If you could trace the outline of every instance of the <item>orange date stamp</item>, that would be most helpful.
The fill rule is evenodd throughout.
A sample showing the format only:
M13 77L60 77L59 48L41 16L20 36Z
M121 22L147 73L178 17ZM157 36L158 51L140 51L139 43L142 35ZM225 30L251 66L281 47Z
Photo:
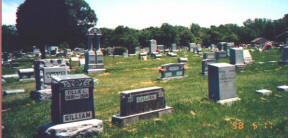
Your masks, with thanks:
M273 123L271 122L263 122L265 123L254 122L251 124L252 123L246 124L244 122L240 122L234 121L236 122L231 121L233 122L230 122L233 129L238 130L236 129L241 130L245 128L253 128L254 130L261 129L273 129Z

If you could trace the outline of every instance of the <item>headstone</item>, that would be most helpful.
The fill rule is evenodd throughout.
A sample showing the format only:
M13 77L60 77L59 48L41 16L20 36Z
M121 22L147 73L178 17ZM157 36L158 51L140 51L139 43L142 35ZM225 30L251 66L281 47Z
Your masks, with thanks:
M74 75L53 76L52 92L51 117L52 123L44 125L40 128L39 136L60 137L85 137L89 136L96 135L103 132L103 121L101 120L95 119L94 100L94 84L93 79L85 75L81 74L77 74Z
M156 40L153 39L151 40L150 41L149 54L153 54L151 53L156 52L157 48L157 44Z
M123 53L123 58L128 58L128 53L124 52L126 53Z
M177 62L178 60L178 63L184 63L184 64L188 62L188 58L178 58Z
M66 49L64 52L64 53L67 57L67 55L72 55L72 50L70 49Z
M203 59L216 59L216 56L214 52L209 52L211 53L204 53L203 55Z
M168 51L167 56L173 57L177 57L177 54L169 52Z
M222 104L228 104L228 105L232 104L232 102L239 100L240 100L236 95L236 76L235 65L233 65L225 63L216 63L212 64L209 64L208 67L208 73L209 71L208 78L209 98L210 99L216 101L217 101Z
M75 61L75 62L79 61L79 58L77 57L71 57L70 59L71 61Z
M71 67L70 61L67 59L40 59L42 60L38 60L34 61L34 67L36 86L36 90L31 92L30 93L30 97L32 100L41 101L51 101L52 92L51 91L51 86L52 78L50 77L55 76L66 75L70 70L70 65Z
M4 90L3 93L4 96L11 94L23 93L26 91L23 89L12 89L8 90Z
M113 55L114 52L114 48L112 47L108 47L107 50L108 55Z
M20 69L19 68L18 73L20 80L18 81L28 81L35 80L34 76L33 78L34 73L34 69L33 68L29 68L27 69Z
M193 52L194 52L194 47L196 47L196 43L189 43L188 47L188 51Z
M141 60L146 61L147 61L147 56L143 56L142 55Z
M249 51L250 50L243 50L243 52L244 64L253 64L254 62L254 60L253 60L251 55Z
M114 115L112 117L112 123L117 125L121 127L123 127L133 122L137 122L142 119L154 117L154 116L159 117L163 116L165 114L171 114L173 108L165 105L165 96L164 89L161 87L147 87L149 88L136 89L134 90L122 91L120 97L121 98L120 105L120 114Z
M202 60L202 72L200 72L200 74L205 75L209 74L208 73L208 65L214 63L216 63L216 59L206 59Z
M230 50L233 48L235 48L234 42L228 42L224 44L224 50L225 50L227 55L230 56Z
M136 54L129 54L129 57L134 56L136 56Z
M79 66L84 66L85 64L85 59L79 59Z
M288 64L288 46L285 46L283 49L282 60L277 62L279 63L277 64L283 65Z
M156 59L158 59L162 57L162 55L160 54L155 54L154 57Z
M147 54L145 53L139 53L138 59L142 59L143 56L147 56Z
M100 45L100 36L102 35L100 29L93 27L89 28L87 33L88 39L88 50L85 55L85 61L84 71L88 73L89 74L97 73L101 73L106 71L106 69L104 69L103 57L103 53L101 52ZM95 51L93 51L93 46L95 49Z
M197 44L197 45L196 49L198 54L202 53L202 49L201 44Z
M216 51L215 54L216 54L216 58L217 60L220 59L226 58L227 56L225 51Z
M163 53L164 51L164 45L157 45L157 49L161 50L158 52Z
M135 50L135 54L139 53L140 51L141 53L141 49L138 47L136 47Z
M174 43L172 44L171 45L171 50L169 51L173 52L176 52L176 44Z
M239 48L232 48L230 51L230 64L232 64L236 66L236 70L241 70L246 69L246 65L244 63L243 54L243 50Z
M183 63L169 63L171 64L166 64L161 66L159 71L161 74L161 78L158 78L158 80L165 80L176 79L180 79L185 77L188 75L185 75L185 68Z
M7 75L2 75L2 78L6 79L9 78L19 78L19 75L17 74L11 74Z
M265 89L260 89L262 90L257 90L254 92L259 93L265 95L271 95L272 93L272 91Z

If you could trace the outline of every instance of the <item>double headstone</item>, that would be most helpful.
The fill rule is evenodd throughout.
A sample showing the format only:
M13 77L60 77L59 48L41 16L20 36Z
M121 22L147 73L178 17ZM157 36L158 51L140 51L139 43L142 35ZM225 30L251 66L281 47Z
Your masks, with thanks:
M211 53L204 53L203 55L203 59L216 59L216 56L214 52L209 52Z
M155 116L158 117L163 115L172 113L172 109L171 107L167 107L165 103L165 96L164 89L161 87L147 87L149 88L136 89L134 90L122 91L120 95L120 114L114 115L113 115L112 119L112 123L117 125L121 127L123 127L133 122L137 122L142 119L153 117Z
M283 65L288 64L288 46L287 46L283 48L282 60L278 62L278 64L282 64Z
M241 70L246 69L246 65L244 64L243 53L243 49L237 48L233 48L231 49L230 50L230 64L232 64L236 66L236 70Z
M161 73L161 77L157 79L159 80L163 80L178 79L186 77L185 72L185 68L183 63L169 63L171 64L166 64L161 66L159 72Z
M34 61L35 80L36 82L36 90L31 92L30 94L30 98L37 101L50 101L52 96L51 89L52 76L57 76L66 75L70 70L71 65L69 60L67 59L40 59L42 60L38 60Z
M217 101L222 104L228 104L228 105L235 101L240 100L236 95L236 76L235 65L233 65L225 63L216 63L212 64L209 64L208 67L208 73L209 71L208 78L209 98L210 99L216 101Z
M215 54L216 54L216 58L217 60L220 59L226 58L227 56L225 51L216 51Z
M95 119L94 96L94 84L93 79L85 75L81 74L77 74L74 75L53 76L52 92L51 117L52 123L41 126L39 133L39 137L80 137L78 136L84 137L91 136L103 132L103 121L101 120Z
M106 71L106 69L104 69L103 57L103 53L101 52L100 45L100 36L102 35L100 29L94 27L90 27L92 28L89 28L87 33L88 39L88 50L85 54L85 61L84 72L87 72L88 74L93 73L101 73ZM94 46L95 50L94 52L93 48Z

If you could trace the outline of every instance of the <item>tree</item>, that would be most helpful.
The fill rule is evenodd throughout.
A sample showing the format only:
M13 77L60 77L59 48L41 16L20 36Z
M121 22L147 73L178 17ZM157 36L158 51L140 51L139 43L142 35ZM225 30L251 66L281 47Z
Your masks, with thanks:
M128 46L135 46L133 47L139 46L138 37L138 31L134 29L130 29L129 27L125 27L121 25L117 27L116 27L113 33L113 35L111 39L112 41L112 45L117 46L122 46L128 48Z
M161 36L158 41L160 41L158 42L167 46L169 46L173 43L176 43L176 37L177 33L174 27L171 25L167 23L163 23L161 27L160 26Z
M97 20L96 15L94 12L84 0L27 0L18 7L17 14L16 26L20 36L27 44L32 45L36 45L39 47L42 54L42 58L45 58L45 45L57 45L63 42L67 42L74 47L78 44L82 42L87 39L85 35L88 29L96 24Z
M19 37L18 31L17 30L15 26L11 25L3 25L2 28L2 41L3 39L2 43L3 47L2 46L3 51L8 51L12 52L13 51L17 51L24 48L29 48L27 47L23 47L23 44L20 38Z
M195 41L195 39L193 35L189 29L187 27L187 29L182 31L180 35L180 44L181 46L188 45L188 43L196 42Z

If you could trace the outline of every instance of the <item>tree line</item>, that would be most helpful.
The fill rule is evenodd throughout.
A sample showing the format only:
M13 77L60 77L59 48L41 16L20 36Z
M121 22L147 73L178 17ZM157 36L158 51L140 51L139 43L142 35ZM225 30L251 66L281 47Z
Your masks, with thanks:
M32 51L32 46L38 46L43 54L43 52L45 45L55 45L67 48L68 47L73 49L74 47L87 48L87 36L85 36L89 27L95 26L98 20L95 13L84 0L25 0L25 2L18 7L17 14L16 26L10 25L2 25L3 47L2 45L3 51L16 51L22 49L25 51ZM273 20L264 18L248 19L243 22L243 26L239 26L236 24L228 24L216 26L202 27L199 24L193 23L188 27L182 26L174 26L168 23L164 23L159 27L150 27L139 30L120 25L114 29L106 28L100 28L102 33L101 40L101 48L114 47L145 47L149 46L149 40L153 39L157 40L157 44L161 44L168 47L173 43L175 43L179 46L186 46L190 43L198 43L207 46L221 42L234 42L237 44L244 43L248 43L252 40L259 37L263 37L269 40L275 40L276 36L288 30L288 14L285 14L283 18L277 20Z

